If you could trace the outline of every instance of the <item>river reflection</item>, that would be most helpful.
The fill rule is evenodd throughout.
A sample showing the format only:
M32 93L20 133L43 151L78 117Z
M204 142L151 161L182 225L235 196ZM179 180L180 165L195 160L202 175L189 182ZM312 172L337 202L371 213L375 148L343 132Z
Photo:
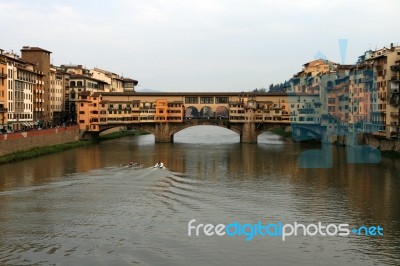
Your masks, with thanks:
M333 147L333 169L300 169L297 164L298 156L302 151L319 148L319 144L297 143L268 133L260 136L258 145L240 144L238 135L223 129L212 127L193 127L177 133L173 144L155 144L153 135L147 135L108 141L97 145L0 166L0 229L2 236L0 243L0 264L94 264L129 265L133 263L147 265L262 265L269 263L276 265L354 265L400 265L400 196L399 175L400 165L398 161L384 158L380 164L348 164L344 147ZM194 218L200 223L228 223L236 221L254 223L260 220L264 222L340 223L348 223L352 226L379 225L384 228L384 237L294 237L284 242L277 238L259 237L247 242L242 237L187 237L187 222ZM159 161L163 161L169 170L157 170L149 168ZM125 167L130 160L144 166L140 167Z

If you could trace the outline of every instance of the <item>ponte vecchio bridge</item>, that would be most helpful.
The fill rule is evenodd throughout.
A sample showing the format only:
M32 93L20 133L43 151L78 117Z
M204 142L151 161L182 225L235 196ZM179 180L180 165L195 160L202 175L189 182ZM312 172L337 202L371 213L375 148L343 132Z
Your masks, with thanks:
M96 139L100 132L115 127L125 126L129 128L144 130L153 134L156 142L173 142L174 134L188 127L200 125L213 125L227 128L239 134L241 143L256 143L258 135L274 127L291 126L291 116L296 115L296 110L304 108L312 95L297 96L293 98L283 93L278 94L254 93L164 93L142 93L132 92L126 93L104 92L94 92L85 91L80 94L77 104L77 119L81 132L81 136ZM292 101L297 101L295 109ZM313 101L318 98L313 97Z

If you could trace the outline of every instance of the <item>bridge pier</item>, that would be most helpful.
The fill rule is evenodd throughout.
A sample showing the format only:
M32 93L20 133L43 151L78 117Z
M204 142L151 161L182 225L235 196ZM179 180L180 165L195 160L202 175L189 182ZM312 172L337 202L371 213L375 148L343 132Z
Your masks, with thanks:
M242 125L242 129L240 135L240 142L243 143L257 143L257 141L256 126L254 122L246 122Z
M99 141L99 132L92 132L82 131L84 132L80 132L80 140L89 140L93 143L98 143Z
M173 134L170 127L169 123L157 123L155 126L155 133L154 131L155 141L157 143L173 143Z

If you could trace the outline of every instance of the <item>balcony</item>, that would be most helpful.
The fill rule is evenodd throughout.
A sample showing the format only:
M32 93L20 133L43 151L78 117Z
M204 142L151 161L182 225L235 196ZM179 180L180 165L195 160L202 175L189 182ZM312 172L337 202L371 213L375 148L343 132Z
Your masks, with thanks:
M391 112L390 115L392 118L399 118L399 112Z
M400 65L394 65L390 66L390 69L393 71L400 71Z
M7 74L3 73L0 73L0 79L7 79Z
M4 113L7 112L7 108L0 108L0 113Z

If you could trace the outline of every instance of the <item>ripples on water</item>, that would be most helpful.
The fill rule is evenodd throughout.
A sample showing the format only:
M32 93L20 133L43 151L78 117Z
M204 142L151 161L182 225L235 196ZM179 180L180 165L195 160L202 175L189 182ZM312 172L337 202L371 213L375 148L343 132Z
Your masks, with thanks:
M308 147L269 134L261 135L257 145L238 144L238 135L224 132L219 138L214 131L207 129L193 140L193 132L183 131L175 136L176 144L154 144L152 135L109 141L100 145L4 166L0 168L9 178L1 177L0 196L0 265L58 264L67 265L288 265L400 265L399 185L397 163L387 159L380 165L349 166L342 161L343 150L335 150L335 169L298 169L296 160L299 153ZM354 237L293 237L284 242L277 238L259 236L248 242L242 237L187 237L187 222L194 218L199 223L254 223L260 220L265 223L281 221L291 223L295 221L305 223L348 223L352 225L382 225L385 229L385 236L376 238ZM149 167L158 161L166 162L167 171ZM124 165L131 159L144 167L128 167Z

